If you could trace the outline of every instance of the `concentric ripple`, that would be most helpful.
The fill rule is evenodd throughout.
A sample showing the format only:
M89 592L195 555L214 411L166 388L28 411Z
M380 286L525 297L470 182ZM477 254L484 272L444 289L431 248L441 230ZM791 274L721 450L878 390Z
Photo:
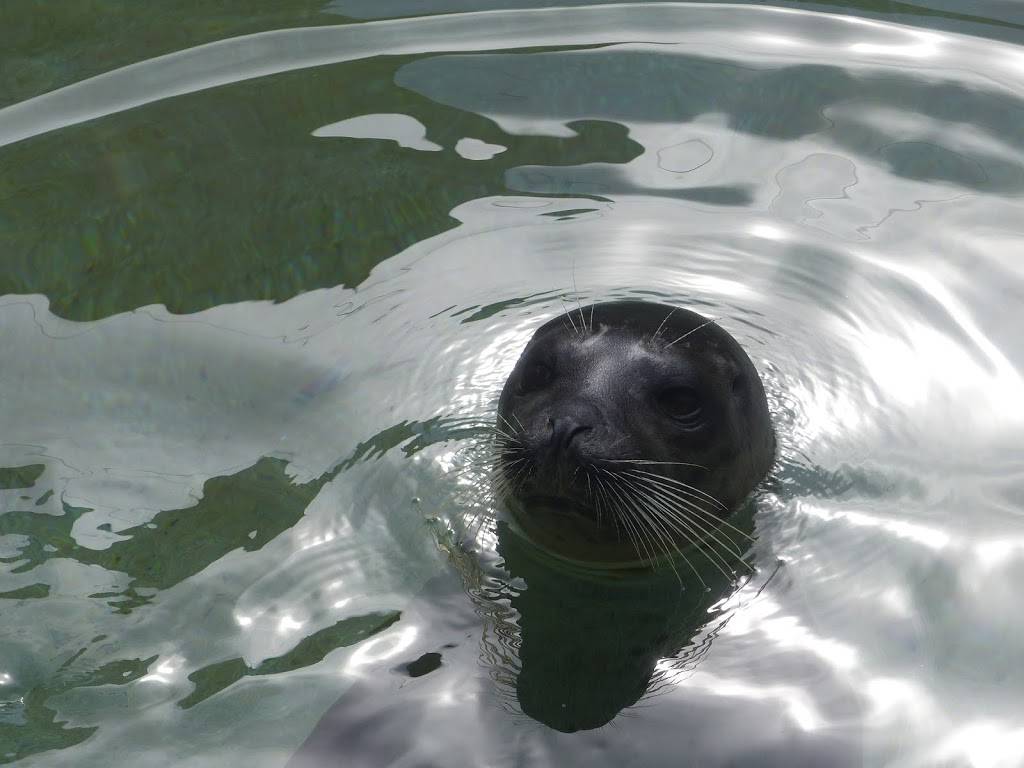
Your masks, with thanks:
M0 286L0 761L29 765L224 765L311 765L334 750L363 765L730 765L1013 766L1024 762L1023 625L1014 586L1024 574L1024 268L1019 257L1024 207L1024 49L1016 44L859 18L761 6L656 3L482 11L283 29L225 38L119 68L0 108L0 239L9 264ZM466 512L460 453L491 417L499 388L535 327L577 302L639 297L688 307L715 319L747 348L766 383L781 445L777 466L751 509L753 573L696 602L652 664L650 692L604 727L578 730L523 681L562 662L543 642L580 642L534 616L572 616L553 585L508 570L544 571L500 535L467 550L457 523ZM596 644L655 630L607 621L586 631ZM595 680L580 655L550 692Z

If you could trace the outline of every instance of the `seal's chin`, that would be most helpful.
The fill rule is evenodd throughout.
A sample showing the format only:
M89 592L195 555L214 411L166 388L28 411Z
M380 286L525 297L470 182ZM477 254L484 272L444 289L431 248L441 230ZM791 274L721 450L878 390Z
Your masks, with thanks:
M626 534L612 521L600 518L594 508L579 500L561 496L534 494L513 500L508 506L513 518L527 538L556 557L589 566L613 568L628 568L642 566L646 560L639 555Z
M532 494L518 499L518 505L522 507L524 511L542 512L547 514L577 516L592 521L597 525L597 513L595 509L581 500L568 496L553 494Z

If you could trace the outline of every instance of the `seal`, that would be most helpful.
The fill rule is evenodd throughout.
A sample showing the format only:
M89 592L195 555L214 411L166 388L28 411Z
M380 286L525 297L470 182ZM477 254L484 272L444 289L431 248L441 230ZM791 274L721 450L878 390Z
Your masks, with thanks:
M764 478L774 461L775 439L763 385L753 364L737 341L715 322L683 308L645 301L613 301L578 307L541 325L527 345L500 393L496 422L497 493L526 537L555 555L590 566L643 567L688 546L715 539L725 520Z

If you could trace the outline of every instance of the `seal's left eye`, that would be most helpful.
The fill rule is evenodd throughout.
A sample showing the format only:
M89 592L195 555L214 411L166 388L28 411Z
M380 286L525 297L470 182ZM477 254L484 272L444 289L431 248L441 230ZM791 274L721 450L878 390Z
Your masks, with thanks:
M542 362L533 362L526 366L521 375L519 385L519 389L520 393L525 393L541 389L552 381L554 377L554 373L550 366Z
M700 421L702 410L701 400L697 392L691 388L683 386L676 386L664 389L659 393L657 398L659 406L670 416L688 426L696 426Z

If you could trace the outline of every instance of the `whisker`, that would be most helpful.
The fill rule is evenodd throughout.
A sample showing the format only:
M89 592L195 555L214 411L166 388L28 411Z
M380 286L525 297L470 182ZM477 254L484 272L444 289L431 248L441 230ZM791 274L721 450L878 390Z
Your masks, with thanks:
M675 542L669 532L660 524L656 517L649 515L640 509L640 513L643 517L654 530L658 531L659 538L678 554L690 568L702 585L706 587L699 573ZM682 588L683 583L680 575L674 564L673 558L670 555L667 560L674 573L679 584ZM632 497L632 489L627 486L624 490ZM640 503L634 502L638 508Z
M667 483L679 486L681 490L685 490L689 495L696 494L706 499L711 501L724 511L728 508L725 505L709 493L690 485L676 479L639 469L634 469L633 472L645 475Z
M645 554L643 555L648 561L653 561L655 557L652 550L649 549L646 542L643 538L642 533L637 521L632 518L632 514L627 505L621 503L620 508L622 513L622 522L627 526L627 530L635 526L642 546ZM618 490L613 483L609 483L609 489L622 503L623 499L619 489ZM641 554L634 540L633 544L638 555ZM615 476L605 470L603 470L614 479Z
M648 490L652 497L660 502L667 514L671 514L678 519L685 520L694 526L706 536L713 537L717 543L736 557L742 557L742 552L737 544L729 538L720 539L716 537L714 524L722 522L718 518L696 517L694 513L703 512L692 505L683 503L666 494L663 490L656 488L649 488Z
M715 323L716 319L711 319L685 333L670 343L665 346L670 347L694 333L711 324Z
M698 541L695 537L693 528L687 525L675 516L671 516L662 522L680 534L692 544L697 545ZM658 509L661 509L663 513L668 512L663 504L657 504L649 495L644 498ZM688 559L670 537L673 544L673 548L678 552L681 557L689 563ZM725 575L727 575L713 559L709 558L713 564ZM697 577L705 587L707 586L699 574L694 568ZM638 490L643 491L643 488L634 486Z
M587 328L585 318L583 314L583 310L579 300L578 290L576 285L575 270L575 255L572 260L571 277L574 296L577 305L581 320L581 325L585 331Z
M676 510L663 501L652 498L652 502L672 521L677 529L684 528L692 538L692 542L727 579L735 579L735 574L729 572L730 564L722 555L711 546L706 549L701 546L708 538L713 543L727 550L742 562L741 554L734 552L718 539L713 530L709 530L695 520L682 514L680 510Z
M683 462L660 461L639 459L602 459L602 462L609 463L628 463L642 465L663 465L684 466L698 468L708 470L708 467L699 464Z
M672 308L663 320L656 330L652 337L652 341L656 341L663 328L674 312L677 311L677 308Z
M509 432L499 427L492 425L488 430L489 432L512 441L518 441L519 438L515 431Z
M517 433L516 426L509 422L508 418L502 414L498 413L498 418L502 419L504 422L512 432L513 435ZM520 431L525 432L525 431L520 422ZM513 416L515 419L515 415L513 412Z
M660 490L656 488L646 488L641 484L638 489L647 493L649 502L663 512L668 518L667 522L671 522L673 527L682 534L691 538L693 544L699 545L702 540L709 539L715 544L741 559L741 553L730 549L716 534L713 527L701 523L698 519L686 514L686 507L679 509L673 507L669 500L662 496ZM717 557L718 561L714 560L709 553L704 552L705 556L728 578L726 572L719 566L718 560L728 569L729 564L722 555L712 548L710 552ZM641 479L632 482L642 483L651 481ZM687 502L688 506L693 502Z
M611 512L611 505L604 485L599 477L595 475L594 479L597 484L599 496L598 501L603 500ZM616 533L616 540L621 542L621 532L619 528L617 516L611 513L611 518L615 527ZM601 514L600 507L598 507L598 518L600 522Z
M694 493L687 488L681 488L670 483L662 482L661 476L638 472L637 470L625 470L624 473L635 477L639 480L659 489L670 495L680 503L697 512L716 521L723 520L701 506L711 500ZM720 511L725 512L726 508L720 505Z
M639 539L639 532L634 523L628 514L615 515L616 520L621 520L624 529L628 540L637 556L643 558L644 556L643 552L644 546Z
M717 529L727 528L753 543L755 539L743 531L737 528L727 521L718 517L696 504L693 500L678 496L670 490L664 488L652 487L651 492L656 493L668 503L680 505L679 511L695 522L703 522ZM739 546L729 538L726 531L721 530L722 535L734 546Z
M500 457L522 450L523 446L517 441L513 441L499 436L494 436L493 439L481 443L470 449L457 450L451 456L456 457L466 457L474 460L481 457Z
M653 540L655 536L661 541L663 550L667 553L669 549L673 550L686 562L702 585L706 587L700 575L689 560L676 544L672 537L663 527L655 516L649 515L640 502L634 497L628 479L622 488L622 494L635 511L638 524L642 519L650 530L649 537L651 541L653 551ZM667 561L678 582L682 587L682 579L670 554ZM652 559L652 565L657 568L657 558Z
M681 503L686 503L692 505L694 510L702 514L723 525L752 542L756 539L725 520L717 517L710 512L696 505L692 499L688 499L680 494L686 492L666 484L661 484L660 487L667 493ZM651 477L654 484L659 485L658 480L667 478L649 473L642 473ZM726 508L711 497L724 511ZM639 470L627 470L627 472L637 473ZM695 499L692 493L687 494Z
M593 487L592 478L588 467L584 467L584 473L587 483L587 499L594 505L597 521L597 527L600 528L602 524L602 515L600 505L594 494Z
M578 336L581 336L582 334L581 330L577 327L570 310L567 311L565 301L560 298L564 310L566 310L563 314L564 318L569 320L571 324L573 329Z

